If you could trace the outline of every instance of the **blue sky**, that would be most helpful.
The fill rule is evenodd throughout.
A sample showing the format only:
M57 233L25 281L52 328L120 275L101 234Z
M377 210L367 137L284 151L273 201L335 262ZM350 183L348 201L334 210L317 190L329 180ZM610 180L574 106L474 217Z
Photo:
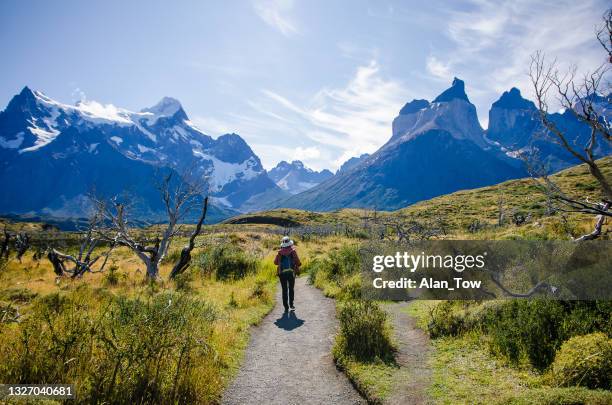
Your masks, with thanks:
M331 0L119 1L0 1L0 53L3 59L0 80L0 106L4 106L25 84L65 103L91 99L136 111L154 104L165 95L179 99L193 122L214 138L230 131L242 135L269 169L279 161L299 159L315 169L329 168L334 170L349 157L376 150L391 136L391 122L405 102L417 97L431 99L448 86L455 75L465 80L468 95L477 108L481 124L486 128L489 106L506 90L514 85L530 96L527 74L529 55L540 48L560 60L577 64L580 71L598 66L605 58L593 34L608 3L600 0L568 1L401 1Z

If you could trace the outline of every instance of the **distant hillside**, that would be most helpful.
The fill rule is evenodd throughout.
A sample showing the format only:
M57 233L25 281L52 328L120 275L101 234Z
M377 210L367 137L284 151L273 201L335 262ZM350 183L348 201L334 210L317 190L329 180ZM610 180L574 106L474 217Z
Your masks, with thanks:
M503 202L503 208L508 218L513 212L531 214L531 223L537 227L542 225L546 208L546 197L538 188L532 178L521 178L486 187L459 191L431 199L394 211L381 211L375 212L362 209L345 209L329 212L315 212L293 209L277 209L233 217L223 223L247 224L252 223L276 225L280 223L291 223L295 226L315 226L329 224L347 224L353 226L362 226L364 216L371 222L375 216L382 222L401 216L405 218L423 221L441 219L447 224L451 234L465 233L468 226L475 221L490 225L497 224L500 198ZM577 197L588 197L594 200L598 198L597 183L588 172L586 165L580 165L562 171L550 177L568 194ZM604 174L612 179L612 157L608 156L599 161ZM570 219L581 221L588 227L593 218L591 215L567 214ZM508 230L499 229L499 234L492 237L509 237ZM558 214L554 221L560 221Z

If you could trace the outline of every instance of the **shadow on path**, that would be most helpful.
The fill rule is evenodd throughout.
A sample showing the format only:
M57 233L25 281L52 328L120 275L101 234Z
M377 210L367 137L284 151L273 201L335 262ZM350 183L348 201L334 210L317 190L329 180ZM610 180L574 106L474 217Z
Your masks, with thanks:
M285 330L290 331L299 327L303 325L305 321L296 317L295 311L291 311L289 312L284 312L280 319L279 317L274 323L277 327Z

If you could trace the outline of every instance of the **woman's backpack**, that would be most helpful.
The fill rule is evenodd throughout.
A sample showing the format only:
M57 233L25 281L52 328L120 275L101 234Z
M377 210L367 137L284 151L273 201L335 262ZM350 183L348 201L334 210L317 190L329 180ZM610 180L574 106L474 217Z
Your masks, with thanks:
M280 260L280 267L281 271L288 270L293 270L293 254L290 254L286 255L281 255Z

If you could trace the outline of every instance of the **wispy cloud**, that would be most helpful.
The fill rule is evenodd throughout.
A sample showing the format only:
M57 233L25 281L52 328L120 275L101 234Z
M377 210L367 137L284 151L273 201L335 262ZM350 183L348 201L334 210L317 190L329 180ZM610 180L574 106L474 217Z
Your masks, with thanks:
M334 152L330 162L336 168L347 159L365 152L372 153L381 146L390 138L392 121L407 98L409 93L402 82L383 77L379 64L374 60L368 64L357 68L355 74L343 88L324 88L314 94L301 106L282 95L268 89L262 90L265 96L283 109L275 114L290 114L292 121L300 123L300 133L319 148ZM322 156L304 154L306 161L313 161Z
M430 56L427 58L426 65L427 71L432 75L438 78L446 80L451 76L451 72L449 66L444 64L440 61L434 56Z
M297 26L291 17L291 13L294 5L294 0L252 0L253 7L256 13L265 23L281 32L284 35L288 37L299 33Z
M306 161L320 158L321 152L319 148L314 146L304 148L300 147L295 149L293 156L293 160L297 160Z
M200 130L209 135L214 135L216 136L229 133L236 131L231 125L224 121L211 117L199 116L195 116L190 119L196 126Z
M450 51L433 51L426 66L429 73L438 77L448 72L466 79L476 95L474 99L481 113L480 118L486 120L486 112L499 93L513 86L519 87L529 96L531 91L527 74L531 54L537 50L542 50L552 57L578 65L579 71L596 67L603 62L603 55L594 37L594 26L601 22L601 15L606 8L606 2L601 0L567 1L552 0L537 2L522 0L502 3L492 0L473 0L466 4L445 10L447 22L445 35L451 40L452 47Z

